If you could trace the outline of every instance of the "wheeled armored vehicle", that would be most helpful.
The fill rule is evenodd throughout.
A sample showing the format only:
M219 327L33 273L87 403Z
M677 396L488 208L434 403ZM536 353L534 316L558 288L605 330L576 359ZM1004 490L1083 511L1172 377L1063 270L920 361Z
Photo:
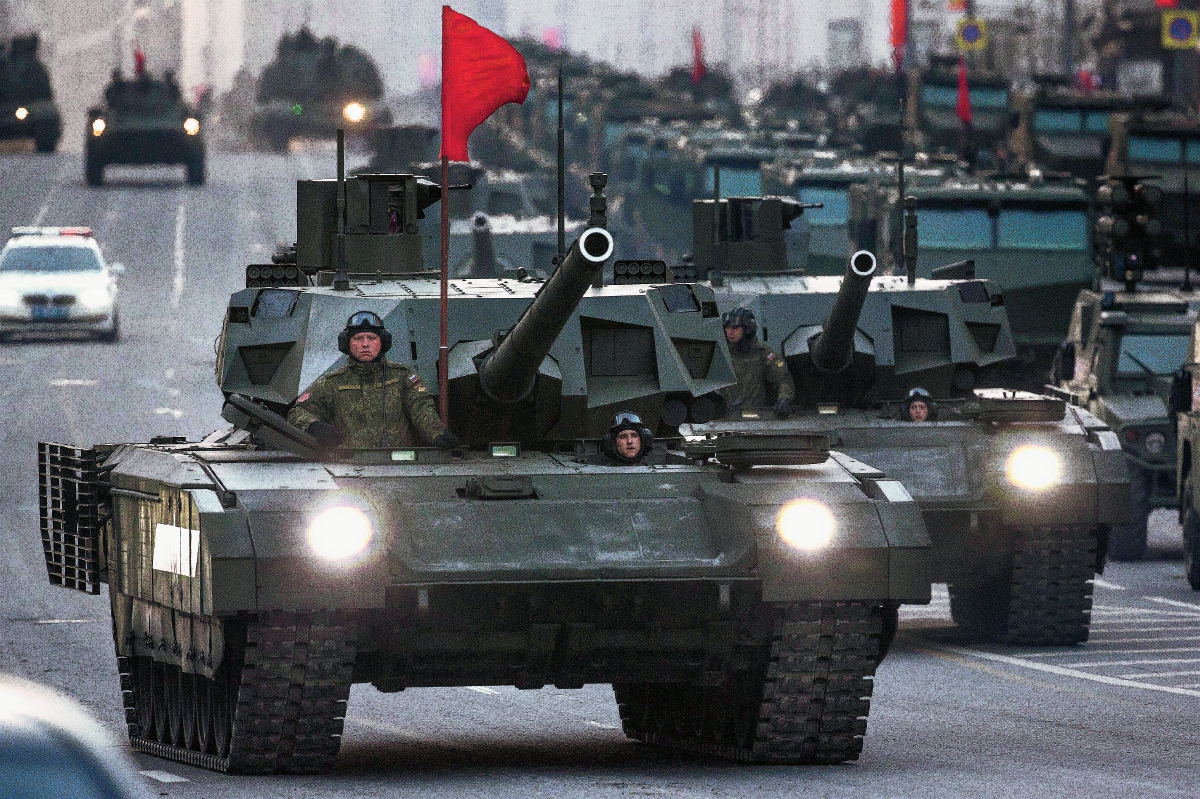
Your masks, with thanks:
M116 73L104 91L104 105L89 109L84 152L85 181L90 186L103 185L105 167L114 164L126 165L177 164L185 167L187 184L202 185L205 179L205 141L199 114L183 100L178 86L169 74L157 80L144 70L132 80L126 80Z
M790 431L828 434L834 445L902 482L921 506L934 548L934 580L949 583L953 619L976 634L1012 644L1070 644L1088 639L1093 575L1103 567L1109 526L1126 522L1128 482L1121 445L1105 421L1060 399L1004 389L976 389L991 370L1014 358L1015 348L1002 294L995 282L979 279L935 280L915 277L916 237L906 242L908 275L876 275L875 257L864 251L852 257L843 278L782 275L778 217L790 200L776 198L728 198L714 217L712 201L696 202L696 268L709 278L721 311L747 306L755 314L760 335L784 358L796 383L799 414L781 421L753 408L686 431L698 435ZM905 398L913 388L924 388L937 405L935 421L914 423L902 415ZM946 270L969 274L968 263Z
M49 73L37 55L39 40L37 34L15 38L6 44L0 44L0 139L32 139L37 152L48 153L55 150L61 137L61 118L54 99Z
M826 435L733 434L690 443L677 438L676 425L713 417L716 391L734 379L712 289L686 285L595 287L612 247L600 209L549 280L453 280L447 290L449 424L466 446L450 451L416 447L328 452L278 415L320 375L344 362L334 344L349 314L368 308L386 321L393 354L436 386L440 284L423 268L417 218L441 191L412 175L368 175L345 181L299 181L295 263L247 267L249 287L232 294L219 344L217 379L227 399L222 415L234 425L197 443L162 437L149 443L80 447L40 444L43 540L51 583L96 592L107 582L131 741L138 750L208 768L251 773L318 771L329 768L339 747L351 682L368 682L387 692L418 686L514 685L526 688L613 683L626 733L640 740L753 762L830 763L855 759L862 747L874 671L895 629L898 604L929 601L929 541L917 506L900 483L829 448ZM599 447L615 411L633 410L660 439L643 465L607 466Z

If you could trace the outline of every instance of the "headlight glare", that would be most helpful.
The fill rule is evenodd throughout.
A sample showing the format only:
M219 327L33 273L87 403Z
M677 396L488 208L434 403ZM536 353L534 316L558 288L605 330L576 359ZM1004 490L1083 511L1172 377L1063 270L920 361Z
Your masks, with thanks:
M183 128L186 134L190 136L194 136L197 135L200 129L200 123L196 118L188 117L183 124Z
M102 286L95 286L82 291L78 296L78 300L81 304L90 308L99 308L104 307L110 304L111 298L107 288Z
M1046 447L1034 445L1025 445L1017 448L1010 454L1006 466L1006 474L1010 483L1019 487L1034 490L1042 490L1050 487L1058 482L1061 476L1061 462L1057 454Z
M22 106L17 108L15 112L15 116L17 120L22 121L28 117L29 113L28 109Z
M810 499L799 499L788 504L781 508L776 517L776 530L780 537L791 547L805 551L815 551L829 546L832 541L834 529L834 518L828 507L818 501Z
M357 508L346 506L334 506L321 511L309 525L308 534L310 544L319 556L330 561L343 561L357 556L364 552L373 538L373 526L367 515Z
M0 306L9 307L14 307L20 305L21 301L21 297L19 293L12 289L4 288L0 288Z
M346 105L343 110L343 114L346 119L351 122L361 122L365 117L366 110L363 105L357 102L351 102Z
M98 137L103 133L106 127L105 121L101 118L93 120L91 127L93 135Z

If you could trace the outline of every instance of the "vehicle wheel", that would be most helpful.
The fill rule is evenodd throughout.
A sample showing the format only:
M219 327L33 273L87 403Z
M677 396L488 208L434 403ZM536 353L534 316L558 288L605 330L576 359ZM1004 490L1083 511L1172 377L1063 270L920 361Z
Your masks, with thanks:
M139 729L138 737L144 740L155 740L153 704L153 661L147 657L139 656L133 658L132 672L134 684L133 692L135 701L136 717L135 721Z
M1151 510L1150 503L1151 475L1147 471L1130 465L1130 493L1129 522L1125 525L1114 525L1110 533L1108 549L1109 558L1119 561L1134 561L1143 559L1147 545L1147 523Z
M198 750L198 679L196 675L184 672L180 668L180 690L181 724L182 728L181 745L189 749Z
M169 696L167 689L169 667L159 661L153 661L151 665L151 696L155 735L155 739L160 743L171 744Z
M105 343L113 343L117 341L119 337L119 316L114 312L113 325L109 331L103 332L98 335L98 340Z
M205 181L205 160L202 154L200 156L192 158L186 165L187 171L187 184L195 186L203 185Z
M59 132L53 128L39 127L34 132L35 149L39 153L53 153L55 150L60 137Z
M979 585L948 584L948 588L952 620L963 630L987 640L996 640L1001 636L1007 625L1010 597L1009 584L997 582Z
M104 170L105 164L97 159L89 157L85 159L85 179L88 186L99 186L103 185L104 179Z
M876 664L880 664L889 652L898 630L898 605L888 605L875 608L875 613L881 617L881 630L878 641L878 653Z
M1189 583L1193 590L1200 590L1200 520L1191 500L1191 481L1190 477L1185 481L1183 490L1184 518L1182 527L1183 537L1185 573Z

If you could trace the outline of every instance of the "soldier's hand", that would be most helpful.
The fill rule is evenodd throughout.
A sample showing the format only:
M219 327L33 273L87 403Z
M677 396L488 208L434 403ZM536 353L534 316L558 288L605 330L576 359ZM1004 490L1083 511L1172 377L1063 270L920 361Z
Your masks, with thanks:
M792 414L794 407L792 400L785 398L779 398L774 407L775 416L780 419L786 419Z
M433 444L440 449L454 449L460 446L459 440L451 430L447 429L436 437L433 441Z
M325 449L333 449L341 445L344 440L344 436L335 425L319 420L313 422L306 428L306 432L313 436Z

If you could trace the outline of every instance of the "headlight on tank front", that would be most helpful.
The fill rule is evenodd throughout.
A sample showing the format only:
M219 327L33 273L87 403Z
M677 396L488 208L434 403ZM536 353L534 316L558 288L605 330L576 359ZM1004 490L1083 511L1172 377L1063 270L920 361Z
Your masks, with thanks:
M92 121L91 126L92 134L97 137L101 136L107 126L103 118L98 118Z
M1018 487L1040 491L1057 484L1061 476L1061 460L1053 450L1037 445L1025 445L1017 448L1010 454L1006 466L1006 475L1009 482Z
M818 501L810 499L800 499L792 502L781 508L776 517L776 530L781 539L794 549L805 551L816 551L828 547L832 541L835 526L833 516L828 507Z
M366 550L373 538L373 526L369 517L360 509L348 506L333 506L322 511L314 517L308 528L309 542L316 554L329 561L345 561L359 556Z
M366 110L364 106L357 102L351 102L346 105L343 110L343 114L346 120L355 123L360 122L365 118Z
M200 129L200 124L197 119L188 117L183 124L183 129L188 136L194 136L198 134Z
M1146 435L1143 445L1146 452L1151 455L1158 456L1162 455L1166 446L1166 437L1162 432L1156 431L1152 431Z
M18 121L23 121L29 116L29 112L27 108L22 106L17 108L15 112L15 116Z

